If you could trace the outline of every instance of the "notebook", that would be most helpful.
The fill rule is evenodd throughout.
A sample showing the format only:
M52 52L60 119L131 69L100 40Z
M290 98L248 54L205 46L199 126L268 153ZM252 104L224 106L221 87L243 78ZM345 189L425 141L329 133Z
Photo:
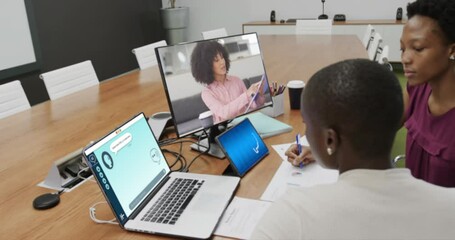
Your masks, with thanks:
M259 83L255 83L255 84L259 84L259 86L258 88L253 95L244 113L245 113L249 112L253 102L255 102L256 99L258 94L262 87L264 93L268 90L267 79L266 75L264 74L263 74Z
M214 230L217 223L237 188L240 178L236 177L208 175L177 172L172 172L142 112L110 133L94 143L83 149L83 156L94 175L106 199L113 211L121 227L127 230L132 231L192 238L209 238Z
M230 162L230 167L232 168L234 175L243 176L254 166L267 155L268 155L269 151L262 139L248 118L246 118L227 131L216 137L216 141L223 151Z
M293 131L291 126L276 119L266 115L260 112L255 112L235 119L231 122L232 126L237 124L247 117L248 117L259 134L263 138L265 138L283 133Z

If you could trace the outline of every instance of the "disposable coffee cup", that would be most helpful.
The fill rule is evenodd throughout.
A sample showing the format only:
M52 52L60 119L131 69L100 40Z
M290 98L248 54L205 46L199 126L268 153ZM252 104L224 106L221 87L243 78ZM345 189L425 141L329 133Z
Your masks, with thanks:
M207 128L213 126L213 115L211 111L207 111L200 114L199 113L199 118L201 125L203 128Z
M301 95L303 91L305 85L304 81L300 80L292 80L288 82L287 87L289 92L290 108L293 109L300 109L300 108L301 102L300 104Z

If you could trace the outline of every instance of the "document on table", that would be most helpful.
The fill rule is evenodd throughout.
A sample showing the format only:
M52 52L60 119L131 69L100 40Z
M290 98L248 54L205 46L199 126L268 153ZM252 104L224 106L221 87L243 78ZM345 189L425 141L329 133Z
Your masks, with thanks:
M287 161L287 158L284 153L292 143L287 144L275 145L272 146L282 159L283 161L260 199L266 201L274 201L286 192L287 189L293 187L309 187L320 184L335 183L338 178L338 171L323 168L316 163L313 163L306 165L302 168L295 167ZM302 145L307 145L308 143L305 137L302 137L301 141Z
M243 198L238 197L234 197L233 199L220 220L214 234L220 236L231 237L241 239L249 239L252 233L262 216L272 203L263 201Z
M285 155L286 150L293 144L296 142L292 142L294 143L289 143L276 145L272 145L272 147L278 154L282 159L283 161L287 161L287 157ZM309 144L305 136L303 136L302 138L301 136L300 142L302 146L309 146Z
M255 128L262 138L265 138L283 133L288 132L292 130L291 126L269 116L260 112L256 112L234 119L230 124L235 125L239 123L244 119L248 117Z

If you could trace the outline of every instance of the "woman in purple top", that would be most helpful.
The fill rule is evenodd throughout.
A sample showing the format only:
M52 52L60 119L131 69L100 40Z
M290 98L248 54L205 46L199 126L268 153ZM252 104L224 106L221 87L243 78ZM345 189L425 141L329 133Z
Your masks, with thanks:
M402 54L402 62L405 75L408 81L407 90L404 94L405 110L403 118L404 125L408 130L406 149L406 165L411 171L414 176L434 184L447 187L455 187L455 0L417 0L407 6L408 21L404 27L400 42ZM296 166L314 161L310 148L305 147L299 154L296 145L292 145L286 152L289 161Z
M216 123L231 119L246 112L246 110L253 109L263 105L265 101L263 89L259 83L252 84L248 89L240 78L228 74L230 64L229 55L227 51L221 44L216 41L209 41L207 42L199 42L194 49L191 58L191 62L192 74L196 81L205 85L206 87L201 94L202 99L213 115L214 124ZM248 104L252 101L251 106ZM255 96L254 100L251 99Z
M405 24L400 42L402 53L401 57L405 75L408 81L407 90L404 95L405 105L404 124L408 131L406 146L406 166L411 169L412 174L416 177L437 185L448 187L455 187L455 0L418 0L407 5L408 22Z

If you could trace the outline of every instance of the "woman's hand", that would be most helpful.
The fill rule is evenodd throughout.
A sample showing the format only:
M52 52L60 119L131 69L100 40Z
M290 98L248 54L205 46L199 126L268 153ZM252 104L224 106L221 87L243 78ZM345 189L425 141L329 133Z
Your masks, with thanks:
M306 146L301 146L302 151L299 155L298 150L297 144L293 144L286 150L285 154L288 158L287 157L288 162L297 167L302 167L305 165L315 161L315 160L312 155L310 148Z
M257 92L259 88L260 82L253 84L248 88L247 92L248 96L253 97L256 92Z

